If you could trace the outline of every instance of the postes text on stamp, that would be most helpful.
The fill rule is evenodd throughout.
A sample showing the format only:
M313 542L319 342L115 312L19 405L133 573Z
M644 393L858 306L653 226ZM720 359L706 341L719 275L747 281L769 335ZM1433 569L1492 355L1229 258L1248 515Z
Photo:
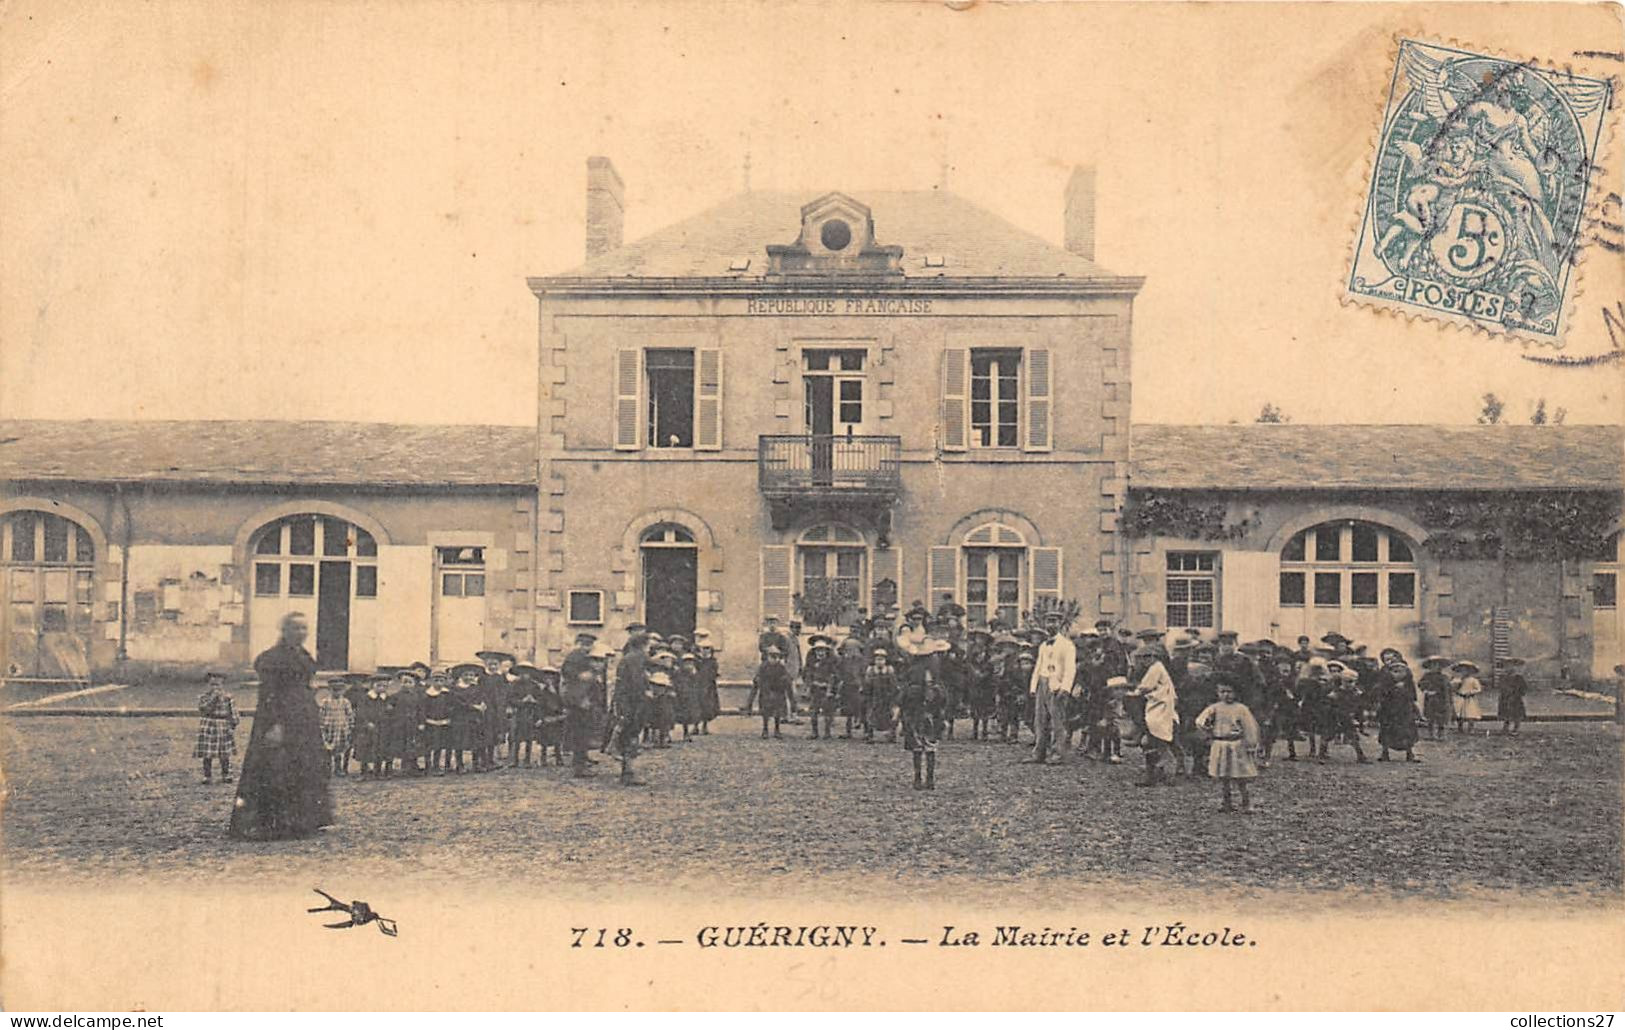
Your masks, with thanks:
M1435 44L1401 41L1346 292L1357 301L1507 333L1523 339L1554 342L1564 333L1565 301L1572 284L1585 204L1602 126L1610 101L1610 83Z

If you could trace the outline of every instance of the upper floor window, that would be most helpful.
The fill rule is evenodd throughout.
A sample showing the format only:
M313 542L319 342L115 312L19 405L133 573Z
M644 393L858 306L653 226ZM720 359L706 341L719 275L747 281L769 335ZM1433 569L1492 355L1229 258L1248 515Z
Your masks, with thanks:
M619 450L638 450L644 448L720 449L722 426L722 362L719 348L622 348L615 352L613 373L614 405L612 410L614 447Z
M1019 410L1020 406L1018 389L1021 365L1021 352L1017 350L992 350L974 349L970 356L971 387L970 414L970 445L977 448L1014 448L1018 446Z
M647 446L654 447L692 448L694 439L695 393L695 352L690 349L652 349L645 352L644 364L647 383Z
M808 348L803 350L803 367L804 419L807 432L814 435L842 435L861 431L865 417L866 351L860 348Z
M1050 451L1053 444L1052 407L1052 350L1041 347L990 346L945 349L942 358L942 415L939 439L943 451L996 450Z

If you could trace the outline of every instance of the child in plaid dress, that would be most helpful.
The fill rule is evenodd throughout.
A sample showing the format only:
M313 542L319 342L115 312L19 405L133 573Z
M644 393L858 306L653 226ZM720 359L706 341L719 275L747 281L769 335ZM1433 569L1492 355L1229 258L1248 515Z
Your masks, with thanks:
M326 696L319 698L318 703L323 744L330 757L330 775L346 776L355 723L355 710L343 691L347 684L339 680L334 680L328 684Z
M215 758L220 759L222 783L232 783L231 761L235 753L235 729L240 720L232 696L223 689L224 676L212 671L206 674L206 690L199 696L198 707L200 716L194 748L194 757L202 760L203 784L212 784L212 763Z

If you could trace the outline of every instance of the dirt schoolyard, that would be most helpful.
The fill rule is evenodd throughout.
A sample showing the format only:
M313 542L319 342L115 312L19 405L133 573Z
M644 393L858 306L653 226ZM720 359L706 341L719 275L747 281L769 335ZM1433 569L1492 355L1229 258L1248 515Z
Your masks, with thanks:
M914 792L908 755L897 745L805 740L806 726L787 727L785 741L761 741L756 720L724 716L708 736L645 755L639 766L649 788L619 788L606 759L595 779L576 781L561 767L391 781L334 780L340 823L311 840L247 845L224 836L234 788L203 784L191 751L195 722L184 718L59 717L0 720L7 790L3 820L6 876L14 881L55 882L112 878L257 880L314 876L339 864L356 874L515 880L591 893L626 886L757 891L840 886L927 895L957 882L1016 887L1036 876L1077 886L1310 892L1469 897L1485 892L1617 903L1621 887L1621 754L1618 728L1598 723L1529 724L1517 738L1477 733L1419 746L1425 764L1356 764L1348 747L1334 747L1331 765L1277 762L1256 781L1252 816L1220 814L1216 785L1202 781L1138 789L1139 753L1130 747L1120 767L1079 760L1052 769L1018 764L1028 748L959 739L943 742L935 792Z

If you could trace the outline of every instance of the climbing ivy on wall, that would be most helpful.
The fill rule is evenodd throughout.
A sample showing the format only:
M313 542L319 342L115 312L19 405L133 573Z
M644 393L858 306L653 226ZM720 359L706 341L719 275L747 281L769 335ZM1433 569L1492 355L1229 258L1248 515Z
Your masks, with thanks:
M1597 560L1609 557L1609 537L1620 513L1620 495L1595 492L1565 491L1497 494L1492 496L1459 495L1430 498L1421 507L1421 522L1431 531L1426 547L1438 557L1528 560L1586 559Z
M1118 525L1128 537L1166 536L1209 541L1236 540L1245 535L1251 523L1247 518L1238 523L1226 523L1227 509L1223 504L1207 505L1192 503L1179 497L1148 492L1131 495L1124 508Z

